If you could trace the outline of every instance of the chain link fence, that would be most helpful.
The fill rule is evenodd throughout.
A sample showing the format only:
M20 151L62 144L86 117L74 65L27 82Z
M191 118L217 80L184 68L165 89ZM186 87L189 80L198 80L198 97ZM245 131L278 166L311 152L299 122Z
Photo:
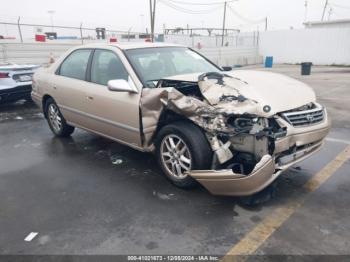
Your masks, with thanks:
M91 28L93 27L84 27L82 23L78 26L64 26L28 23L22 23L19 18L17 23L13 21L9 22L0 22L0 62L46 64L51 57L57 58L64 52L70 48L77 45L98 42L141 42L150 41L151 35L146 32L140 32L116 30L105 27ZM224 46L222 46L222 36L218 35L204 36L199 35L173 34L155 34L155 41L160 42L176 43L196 49L220 65L243 65L261 63L263 58L259 55L259 32L243 33L237 32L235 35L224 35Z
M63 41L75 42L84 44L85 43L103 41L133 42L134 41L149 41L151 35L146 32L141 32L117 30L109 28L103 27L92 28L86 27L81 24L78 26L65 26L41 24L23 23L18 18L17 22L12 21L10 22L0 22L0 42L30 43L40 41L62 42ZM161 35L156 35L155 37L156 41L162 41Z

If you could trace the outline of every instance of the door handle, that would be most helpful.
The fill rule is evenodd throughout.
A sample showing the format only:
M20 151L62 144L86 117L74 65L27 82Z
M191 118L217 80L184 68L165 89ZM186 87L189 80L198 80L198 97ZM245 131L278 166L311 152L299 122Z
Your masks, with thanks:
M87 96L88 101L89 100L93 100L93 97L91 96Z

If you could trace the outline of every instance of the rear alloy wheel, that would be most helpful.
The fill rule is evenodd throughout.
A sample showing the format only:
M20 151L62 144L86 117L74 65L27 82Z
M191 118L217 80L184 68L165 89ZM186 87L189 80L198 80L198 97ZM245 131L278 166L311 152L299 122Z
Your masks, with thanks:
M48 120L49 120L51 125L54 130L54 133L60 133L62 130L62 119L60 115L59 116L59 111L57 106L53 103L49 105L48 110Z
M55 135L61 137L66 137L71 135L74 131L74 127L67 124L57 105L53 100L54 99L49 99L46 103L45 109L47 120L50 127L50 128Z

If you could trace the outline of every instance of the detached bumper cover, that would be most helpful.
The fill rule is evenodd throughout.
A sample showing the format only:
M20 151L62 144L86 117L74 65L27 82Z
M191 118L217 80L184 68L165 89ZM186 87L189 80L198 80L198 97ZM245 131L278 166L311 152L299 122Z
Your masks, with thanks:
M280 172L275 172L275 164L273 158L269 155L265 155L250 174L246 176L239 174L235 174L231 169L215 171L216 170L198 171L193 171L189 174L195 179L214 195L220 195L237 196L250 195L261 190L268 185L274 181L278 176Z
M252 172L248 175L236 174L231 169L223 170L193 170L189 175L195 179L214 195L239 196L245 196L254 194L262 190L272 183L282 172L294 164L305 159L320 150L323 144L323 139L327 134L329 130L329 126L326 130L319 130L309 133L305 133L304 136L298 133L297 137L288 139L295 139L299 140L303 138L309 143L311 142L312 133L314 133L314 142L305 147L290 154L282 157L276 160L274 156L268 155L263 156Z

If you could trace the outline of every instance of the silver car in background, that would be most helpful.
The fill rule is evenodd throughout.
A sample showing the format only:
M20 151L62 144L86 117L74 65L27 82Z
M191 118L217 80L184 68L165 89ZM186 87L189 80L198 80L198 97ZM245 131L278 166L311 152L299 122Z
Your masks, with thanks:
M31 100L32 82L32 77L35 71L39 66L30 64L20 65L8 63L0 63L0 104L10 102L14 102L22 99Z

